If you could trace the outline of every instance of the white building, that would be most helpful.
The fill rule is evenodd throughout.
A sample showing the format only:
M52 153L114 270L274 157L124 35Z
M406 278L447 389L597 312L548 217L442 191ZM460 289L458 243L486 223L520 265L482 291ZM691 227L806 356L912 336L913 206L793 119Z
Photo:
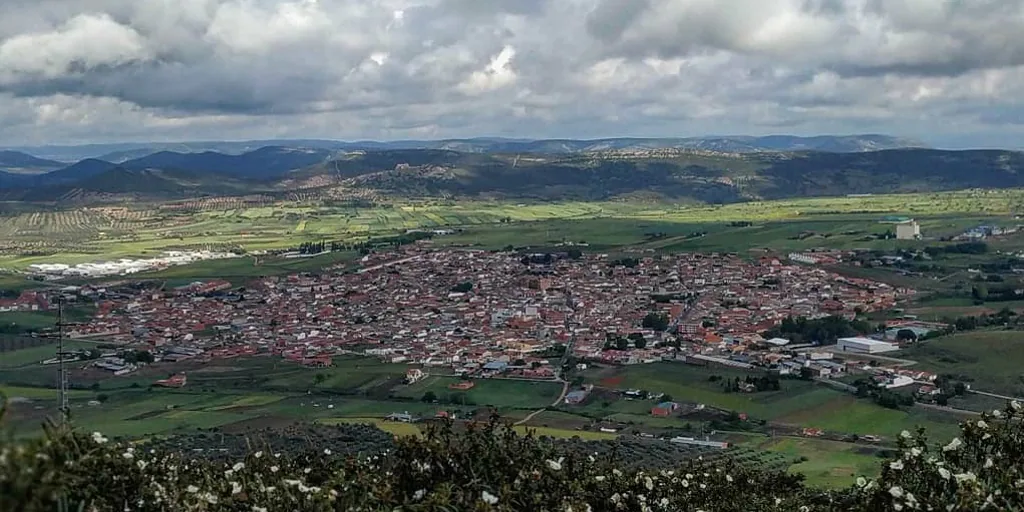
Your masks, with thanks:
M895 351L899 349L896 345L887 342L861 337L853 337L851 338L840 338L837 342L837 349L841 352L847 352L869 354L881 353Z
M915 240L921 238L920 227L916 221L910 220L911 221L902 222L896 225L896 238L899 240Z

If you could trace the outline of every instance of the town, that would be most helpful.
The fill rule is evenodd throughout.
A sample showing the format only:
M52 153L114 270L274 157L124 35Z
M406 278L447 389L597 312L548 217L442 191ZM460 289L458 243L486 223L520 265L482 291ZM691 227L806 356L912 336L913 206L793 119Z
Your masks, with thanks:
M326 367L340 354L360 354L431 371L477 378L559 379L564 355L579 361L620 365L682 360L749 368L759 365L786 374L811 366L816 376L827 376L840 368L815 345L829 343L831 351L870 354L898 349L896 332L908 331L923 335L937 326L891 323L873 339L855 337L827 340L793 340L763 335L792 319L839 318L850 322L859 315L889 310L914 292L867 280L847 278L823 269L767 257L752 261L726 254L639 255L616 260L606 255L584 255L577 251L537 254L433 249L427 244L416 244L397 251L365 255L359 269L258 279L239 289L219 279L170 289L141 286L108 289L92 286L68 289L99 304L95 317L68 330L70 338L93 339L151 353L155 362L206 361L264 354L312 367ZM101 366L120 375L139 368L116 356ZM779 355L782 347L799 358Z

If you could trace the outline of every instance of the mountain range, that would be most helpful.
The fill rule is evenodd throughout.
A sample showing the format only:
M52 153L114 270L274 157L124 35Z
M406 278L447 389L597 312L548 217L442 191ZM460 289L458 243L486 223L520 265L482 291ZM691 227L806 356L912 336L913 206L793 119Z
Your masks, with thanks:
M353 150L349 151L319 147L269 146L242 153L160 151L120 162L89 158L54 170L55 161L8 151L0 154L0 165L16 164L14 171L0 171L0 199L10 201L63 202L105 202L126 200L159 200L258 193L286 197L301 190L304 197L443 197L604 200L636 196L717 203L780 198L987 188L1024 187L1024 153L998 150L945 151L925 148L908 148L853 152L814 150L788 151L726 151L709 138L701 148L642 147L636 138L622 146L603 147L591 141L588 150L567 150L565 141L489 142L504 151L478 151L479 147ZM851 147L832 138L801 139L799 144L817 147ZM757 145L787 147L798 143L783 137L758 139ZM527 144L534 151L506 151ZM733 137L727 148L742 143ZM869 141L860 137L857 141L864 147Z
M762 136L718 136L679 138L610 138L589 140L569 139L544 139L474 138L466 139L375 141L341 141L313 139L233 141L212 141L161 143L127 143L68 146L32 146L7 148L40 158L71 163L89 157L116 163L121 163L161 152L190 153L214 152L232 155L238 155L266 147L286 147L320 149L331 151L375 151L409 149L445 149L463 152L486 153L533 153L556 154L616 150L669 149L702 149L733 152L799 151L856 152L928 146L920 141L883 135L865 134L863 135L802 137L786 135Z

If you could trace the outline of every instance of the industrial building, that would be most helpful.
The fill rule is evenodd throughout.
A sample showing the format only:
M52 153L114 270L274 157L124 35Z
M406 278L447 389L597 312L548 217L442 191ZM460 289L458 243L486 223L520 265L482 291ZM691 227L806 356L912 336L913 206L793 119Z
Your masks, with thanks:
M918 223L912 219L908 221L902 222L896 225L896 238L899 240L916 240L921 238L920 227Z
M841 352L872 354L888 352L899 350L899 347L891 343L862 337L852 337L850 338L840 338L837 342L837 349Z

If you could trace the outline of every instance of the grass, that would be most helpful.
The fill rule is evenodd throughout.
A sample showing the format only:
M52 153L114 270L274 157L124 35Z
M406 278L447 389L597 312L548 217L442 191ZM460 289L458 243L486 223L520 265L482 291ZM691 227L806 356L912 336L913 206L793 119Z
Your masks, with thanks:
M551 382L532 382L497 379L484 379L475 381L474 387L467 391L449 390L448 385L459 382L459 378L432 376L396 391L397 396L418 399L428 392L432 392L444 403L453 403L465 405L481 405L512 408L540 408L550 405L559 395L562 389L562 384Z
M422 431L415 424L387 421L380 418L360 418L337 417L333 418L323 418L316 421L325 425L354 424L368 424L376 427L395 436L401 437L416 436L422 436Z
M44 344L21 349L0 352L0 369L10 369L28 366L35 365L45 360L56 357L57 345L54 343L46 343ZM83 349L93 348L97 345L91 343L78 341L65 341L65 350ZM25 339L28 341L35 341L37 340Z
M17 398L23 398L33 400L55 400L59 397L56 388L44 388L4 385L0 384L0 391L10 399ZM84 398L91 397L95 394L82 390L68 390L69 398Z
M545 436L555 438L566 439L577 438L590 441L595 440L601 441L614 439L618 437L614 434L602 432L562 429L558 428L526 426L520 425L512 428L522 436L529 432L533 432L535 436Z
M799 380L782 380L782 390L749 394L724 392L720 384L707 381L710 376L719 375L728 378L745 373L725 368L705 368L677 363L658 363L646 365L637 365L608 371L588 373L588 380L598 385L609 376L622 377L622 382L616 387L645 389L652 392L669 393L675 401L702 403L709 406L749 414L752 418L799 426L815 427L838 433L895 437L903 430L911 430L924 425L936 438L951 435L956 431L956 418L938 414L928 414L915 410L907 411L887 409L830 388ZM653 403L649 401L616 401L605 408L603 404L589 404L586 409L598 413L617 413L646 414Z
M897 356L919 361L917 368L941 374L951 374L971 379L972 388L993 393L1015 396L1024 396L1024 369L1020 366L1024 358L1024 333L1017 331L975 331L937 338L921 343L901 352Z
M875 450L866 446L827 440L796 438L761 438L744 443L743 446L785 455L797 462L791 466L788 471L795 474L804 474L808 485L830 488L843 488L854 484L857 477L862 476L870 478L880 475L881 459L875 454Z

